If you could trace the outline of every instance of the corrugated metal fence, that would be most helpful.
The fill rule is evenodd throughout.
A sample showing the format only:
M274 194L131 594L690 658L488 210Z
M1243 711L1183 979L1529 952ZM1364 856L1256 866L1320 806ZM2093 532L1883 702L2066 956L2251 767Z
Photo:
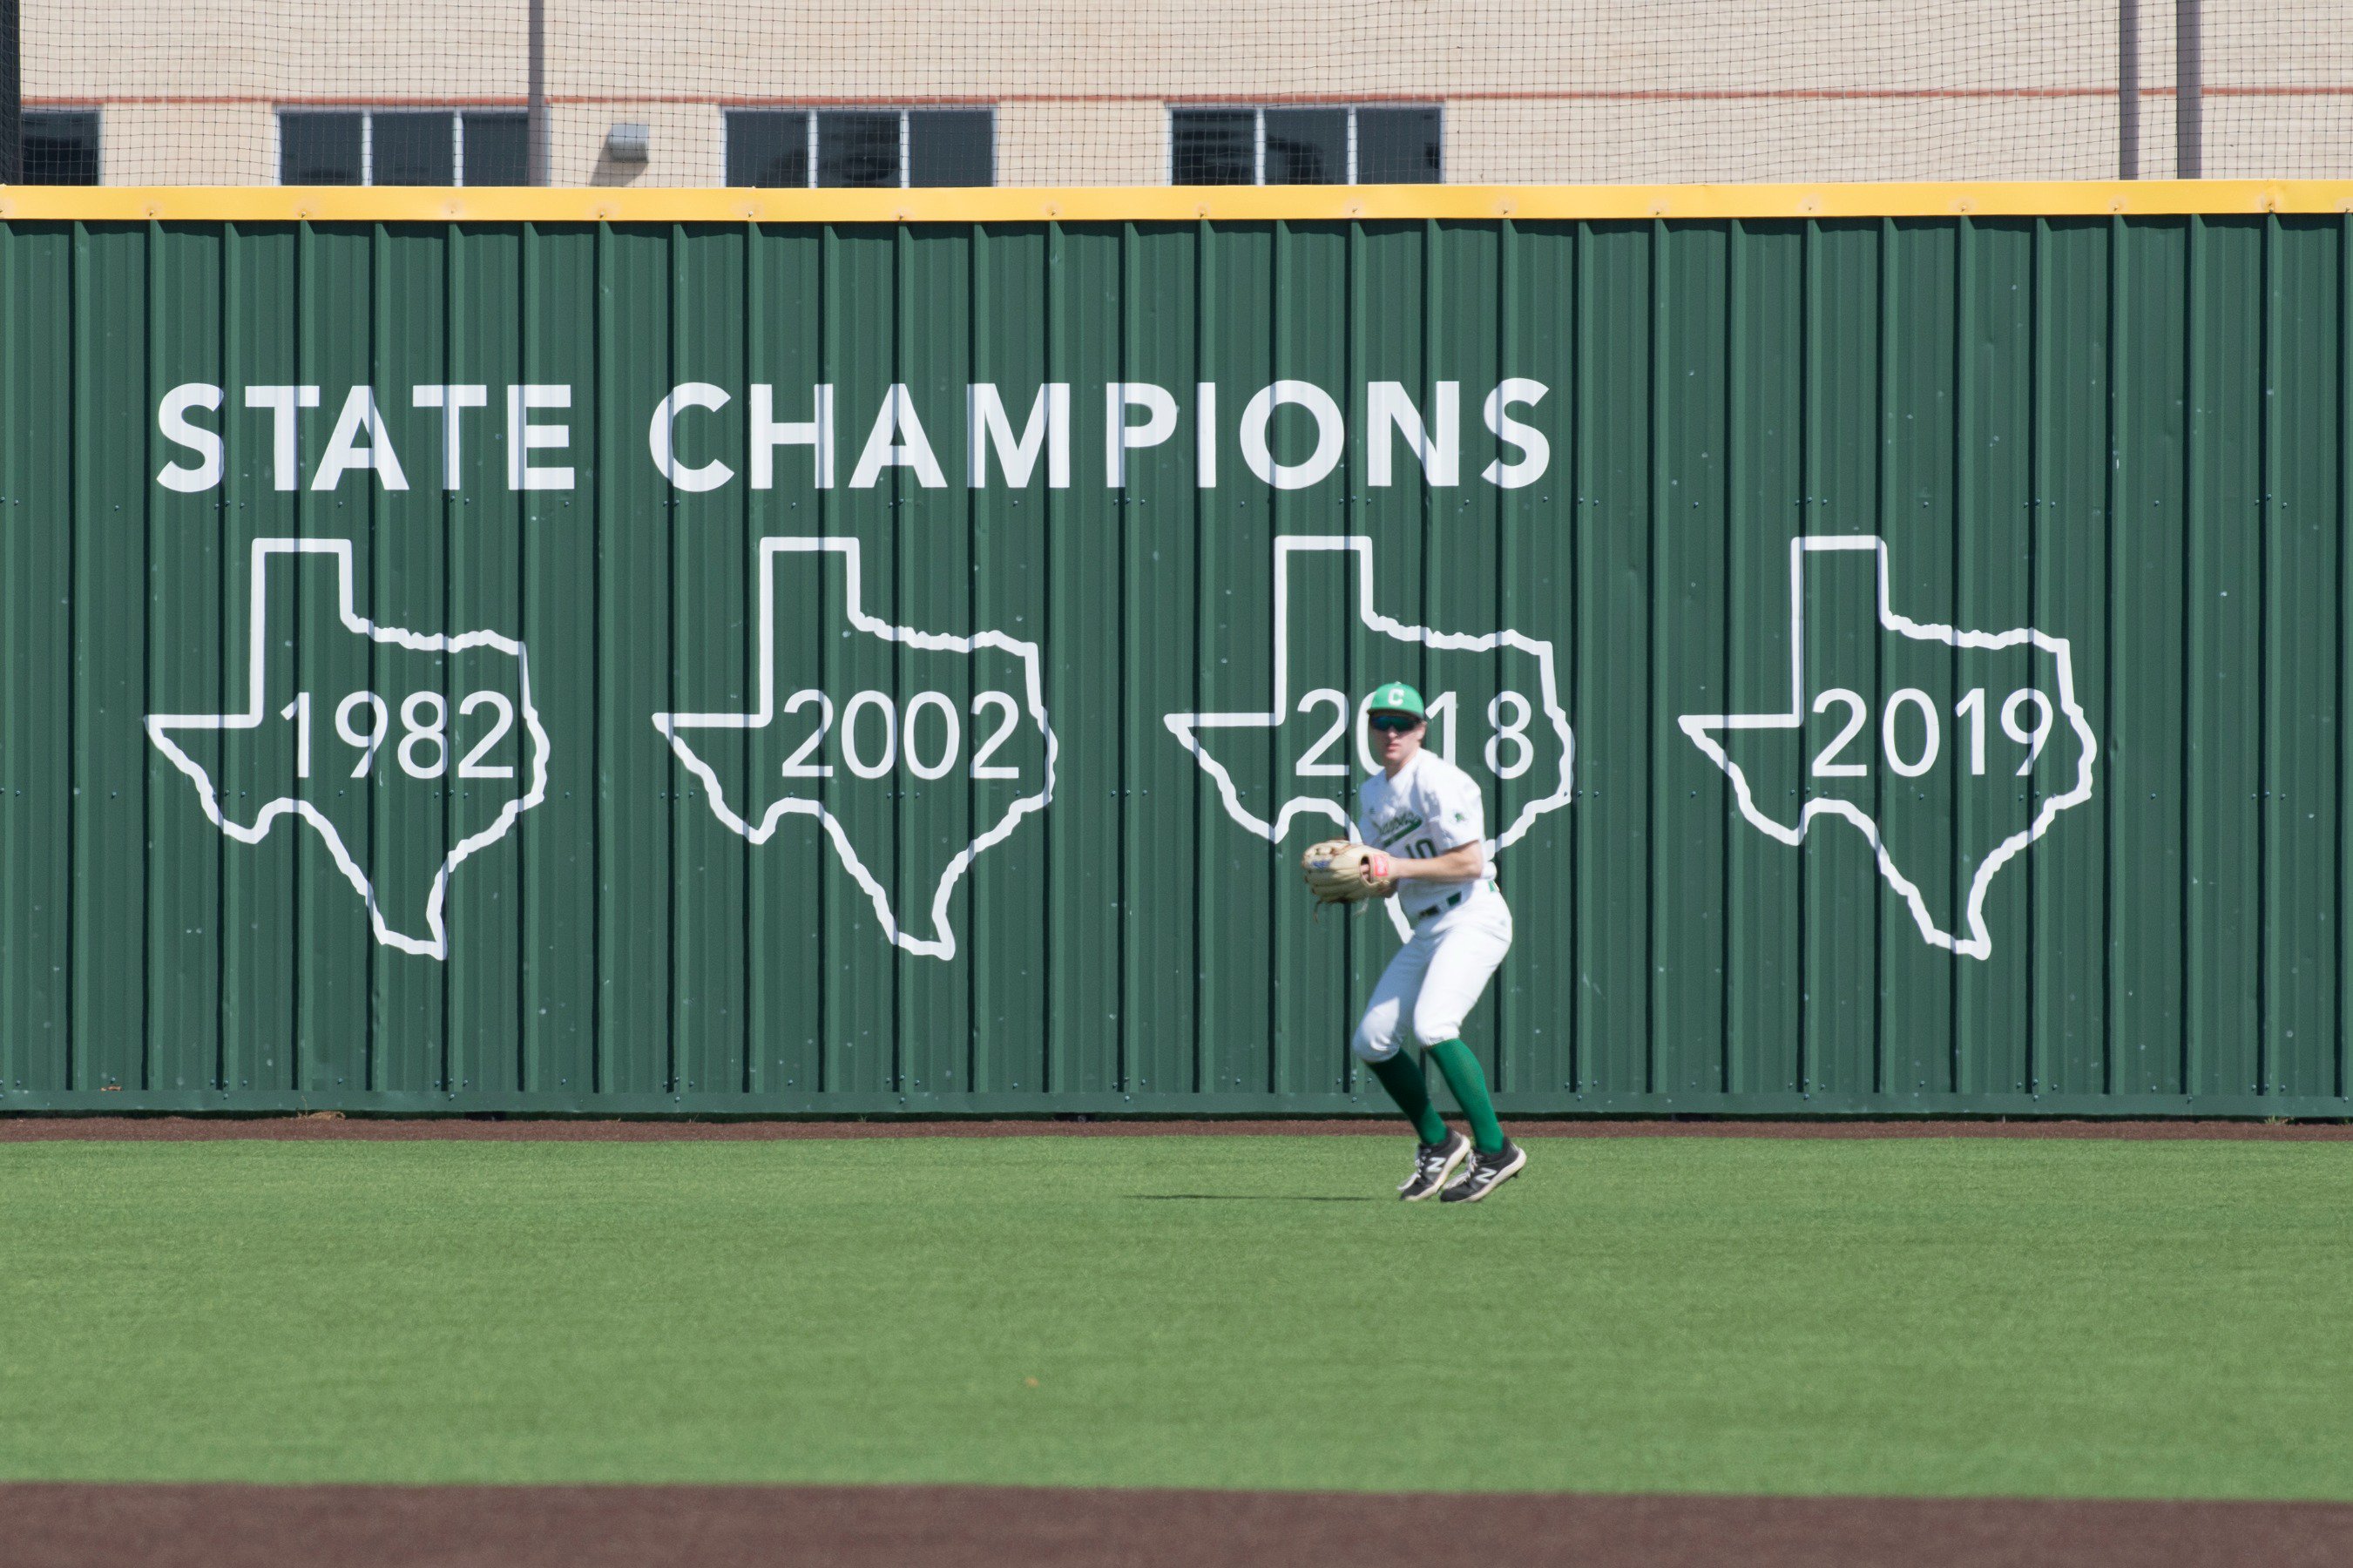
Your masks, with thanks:
M573 1111L1325 1111L1382 1108L1345 1050L1354 1015L1397 939L1383 914L1311 920L1293 864L1362 776L1348 720L1377 679L1413 679L1441 705L1432 738L1482 782L1519 939L1472 1032L1508 1110L2346 1113L2348 219L2163 218L845 225L7 222L0 230L0 1109L436 1109Z

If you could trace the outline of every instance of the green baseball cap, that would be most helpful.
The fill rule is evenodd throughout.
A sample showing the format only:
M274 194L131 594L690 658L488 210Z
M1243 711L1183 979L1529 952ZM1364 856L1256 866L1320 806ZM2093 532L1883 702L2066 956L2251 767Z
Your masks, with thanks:
M1404 712L1419 719L1428 719L1423 698L1415 689L1401 682L1392 681L1380 686L1371 695L1367 701L1367 710L1374 712L1386 711Z

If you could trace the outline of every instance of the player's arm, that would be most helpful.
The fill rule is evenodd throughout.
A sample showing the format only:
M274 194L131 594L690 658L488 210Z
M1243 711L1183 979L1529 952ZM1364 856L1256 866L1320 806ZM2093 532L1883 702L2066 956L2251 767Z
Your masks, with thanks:
M1483 844L1473 840L1429 858L1391 858L1390 875L1393 879L1424 879L1437 881L1467 881L1478 879L1485 874L1486 868Z

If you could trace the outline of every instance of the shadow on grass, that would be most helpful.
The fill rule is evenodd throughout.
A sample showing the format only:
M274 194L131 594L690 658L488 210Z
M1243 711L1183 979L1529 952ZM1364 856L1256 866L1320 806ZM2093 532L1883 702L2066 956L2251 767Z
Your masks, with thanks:
M1229 1194L1177 1193L1129 1194L1133 1201L1316 1203L1372 1202L1373 1198L1366 1194L1330 1195L1310 1194Z

